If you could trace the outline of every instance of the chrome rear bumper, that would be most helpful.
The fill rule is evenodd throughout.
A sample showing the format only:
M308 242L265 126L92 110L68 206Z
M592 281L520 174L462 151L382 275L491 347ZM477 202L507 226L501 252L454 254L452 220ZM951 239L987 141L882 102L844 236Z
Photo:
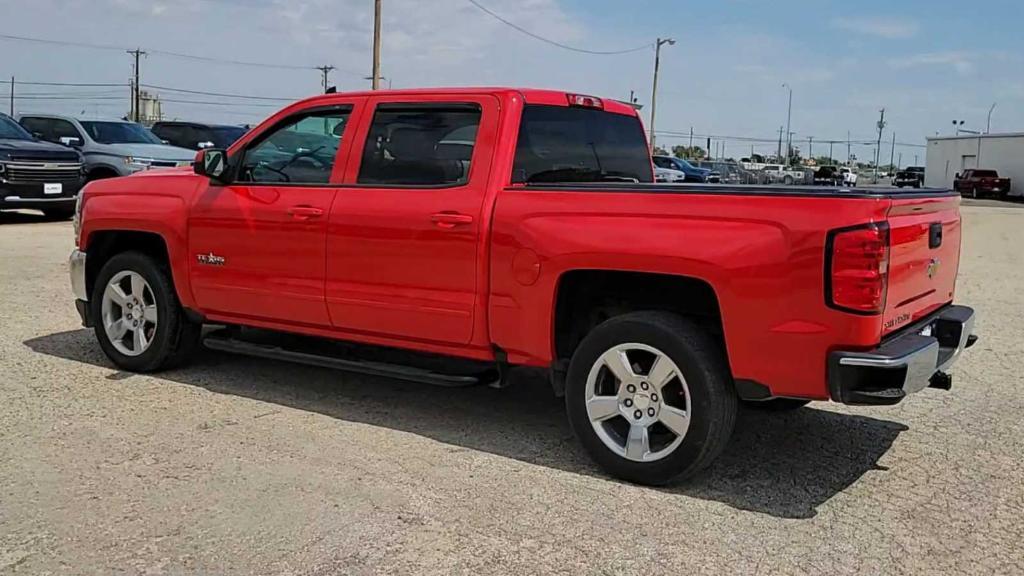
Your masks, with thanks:
M949 377L944 373L977 338L973 334L975 315L973 309L963 306L947 306L926 319L888 338L876 348L868 351L837 351L830 354L828 369L829 388L833 400L848 404L895 404L907 396L931 385L942 388L949 388Z

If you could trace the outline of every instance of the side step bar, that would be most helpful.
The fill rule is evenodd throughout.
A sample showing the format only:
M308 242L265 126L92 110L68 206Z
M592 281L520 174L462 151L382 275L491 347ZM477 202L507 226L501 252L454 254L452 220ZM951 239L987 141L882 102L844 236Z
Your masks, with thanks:
M203 343L208 349L238 354L291 362L358 373L424 383L445 387L464 387L482 384L487 382L476 375L450 375L419 368L378 362L353 360L290 350L277 346L253 343L233 338L210 334L203 339Z

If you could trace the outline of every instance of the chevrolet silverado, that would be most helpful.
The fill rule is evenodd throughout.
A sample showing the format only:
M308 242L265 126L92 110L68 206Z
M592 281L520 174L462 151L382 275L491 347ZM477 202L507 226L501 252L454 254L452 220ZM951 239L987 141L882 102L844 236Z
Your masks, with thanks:
M453 386L485 382L501 387L511 367L542 367L564 400L571 426L588 453L612 475L655 485L693 474L715 459L731 436L739 402L771 410L798 408L813 400L889 405L928 387L950 388L948 368L973 340L973 310L953 304L961 237L959 196L945 190L850 189L653 183L653 165L641 121L633 107L611 100L556 91L501 88L460 88L326 94L287 106L226 149L200 149L193 167L150 171L88 184L79 202L70 272L78 312L109 358L124 370L146 372L181 364L200 343L212 349Z

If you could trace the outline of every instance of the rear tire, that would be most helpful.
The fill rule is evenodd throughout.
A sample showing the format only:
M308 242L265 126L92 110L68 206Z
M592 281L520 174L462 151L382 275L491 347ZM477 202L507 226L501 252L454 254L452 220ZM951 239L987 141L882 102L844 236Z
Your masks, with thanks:
M810 403L810 400L783 398L775 398L770 400L758 401L744 401L744 406L756 410L768 412L785 412L795 410L803 407Z
M615 477L642 484L660 485L692 475L711 463L725 448L734 427L738 403L724 356L718 344L696 324L677 315L664 312L646 311L626 314L608 320L591 331L583 340L572 357L566 381L566 407L571 426L585 449L602 468Z
M188 321L178 299L168 269L150 255L137 252L125 252L112 257L99 272L92 291L90 302L95 334L105 354L120 368L134 372L152 372L182 364L198 346L201 329L201 324Z

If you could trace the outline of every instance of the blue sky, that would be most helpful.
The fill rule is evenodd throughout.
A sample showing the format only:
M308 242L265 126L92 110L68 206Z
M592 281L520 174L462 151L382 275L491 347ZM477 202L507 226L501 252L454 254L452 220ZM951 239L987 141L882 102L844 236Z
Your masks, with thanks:
M795 142L806 148L807 138L872 140L879 108L887 107L886 140L895 130L898 142L921 145L927 135L951 132L951 119L964 119L968 128L983 129L990 104L998 103L992 117L992 131L1024 131L1024 48L1020 2L1008 0L941 1L726 0L706 2L658 0L478 0L502 16L541 35L571 45L596 50L613 50L646 44L658 36L676 38L677 45L664 48L656 129L774 140L786 114L786 81L794 90L793 127ZM33 0L0 0L0 33L206 55L221 58L309 66L332 64L338 67L331 80L344 91L368 85L372 0ZM549 46L505 26L463 0L385 0L383 70L396 87L438 85L518 85L559 88L624 99L634 90L641 104L649 104L653 53L649 50L618 56L583 55ZM318 90L318 71L271 69L204 63L152 54L143 61L143 83L194 90L288 97L306 96ZM95 50L0 40L0 78L14 74L24 81L126 82L130 72L129 57L116 50ZM233 123L257 121L273 109L240 101L160 92L164 99L233 102L229 107L168 101L164 110L171 116ZM126 91L70 91L93 100L45 100L58 88L22 87L43 96L19 103L19 108L100 115L124 114L127 101L100 100ZM774 151L772 144L726 138L727 156ZM906 165L919 148L899 146ZM686 143L688 139L662 135L660 144ZM854 153L866 159L870 147L854 145ZM827 146L815 145L815 153L827 153ZM845 144L833 152L845 158Z

